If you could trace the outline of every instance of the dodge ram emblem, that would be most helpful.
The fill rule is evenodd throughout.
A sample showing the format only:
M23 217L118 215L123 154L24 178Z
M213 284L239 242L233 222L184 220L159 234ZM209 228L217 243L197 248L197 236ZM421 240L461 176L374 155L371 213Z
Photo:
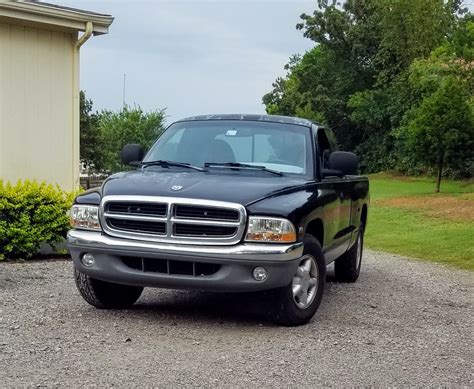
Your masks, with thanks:
M170 188L174 191L178 191L182 189L184 187L181 185L174 185Z

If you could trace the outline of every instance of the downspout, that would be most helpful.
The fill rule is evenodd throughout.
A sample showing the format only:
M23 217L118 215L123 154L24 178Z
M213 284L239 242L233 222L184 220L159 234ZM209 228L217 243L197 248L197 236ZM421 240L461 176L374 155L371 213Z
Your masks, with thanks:
M93 30L93 23L89 21L85 25L84 33L74 42L73 51L73 104L72 127L73 131L72 154L73 161L72 162L72 174L73 182L71 190L75 191L79 189L80 181L80 127L79 129L80 121L80 101L79 96L80 92L79 73L79 68L80 64L79 57L80 47L92 36Z
M75 45L76 49L78 49L91 37L93 30L93 25L90 21L86 23L86 27L84 32L81 36L76 42Z

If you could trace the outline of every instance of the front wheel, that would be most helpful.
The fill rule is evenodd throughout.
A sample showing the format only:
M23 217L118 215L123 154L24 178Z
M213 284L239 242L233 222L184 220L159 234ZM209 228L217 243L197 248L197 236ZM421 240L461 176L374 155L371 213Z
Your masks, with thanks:
M107 282L90 277L80 272L74 267L74 274L77 288L86 302L95 307L101 309L123 309L131 307L139 298L144 288L142 287L124 285Z
M306 324L314 315L320 304L325 286L326 276L326 264L320 244L312 235L306 235L304 239L304 251L294 275L290 284L275 291L275 310L273 314L273 321L280 325L291 326L296 326Z

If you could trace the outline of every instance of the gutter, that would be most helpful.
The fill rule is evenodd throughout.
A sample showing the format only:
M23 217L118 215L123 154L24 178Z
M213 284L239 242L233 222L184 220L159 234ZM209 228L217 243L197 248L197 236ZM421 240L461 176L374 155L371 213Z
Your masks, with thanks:
M76 31L83 31L84 25L89 21L93 22L94 35L108 34L108 30L114 19L111 15L106 15L67 7L57 6L40 2L26 1L22 1L0 0L0 19L5 18L17 20L24 22L27 21L39 25L43 25L55 26L70 33Z

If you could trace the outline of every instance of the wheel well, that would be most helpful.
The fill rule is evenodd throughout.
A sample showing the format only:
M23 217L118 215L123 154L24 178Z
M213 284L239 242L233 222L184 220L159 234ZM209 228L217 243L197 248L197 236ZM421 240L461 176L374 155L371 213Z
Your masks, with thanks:
M324 227L322 222L321 219L315 219L310 222L306 228L306 233L310 234L316 238L319 242L321 246L322 247L323 247L324 239Z
M364 226L366 226L367 218L367 206L368 205L364 204L362 209L361 218L361 222L362 222Z

